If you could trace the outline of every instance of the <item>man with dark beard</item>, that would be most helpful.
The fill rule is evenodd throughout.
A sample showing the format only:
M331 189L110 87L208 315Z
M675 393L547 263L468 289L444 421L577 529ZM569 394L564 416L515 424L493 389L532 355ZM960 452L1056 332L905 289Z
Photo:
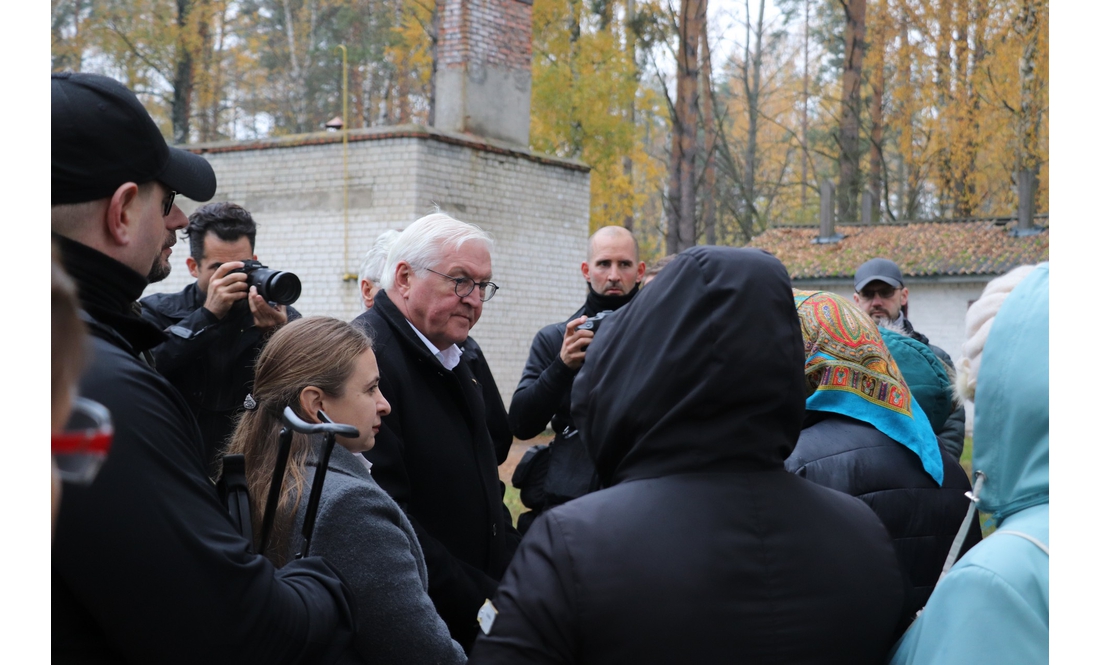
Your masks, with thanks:
M904 335L923 343L939 358L950 371L954 372L954 364L949 354L938 346L931 344L928 337L916 331L908 318L908 290L905 286L900 268L893 260L879 257L869 260L861 265L856 271L854 301L879 327ZM935 432L939 441L953 458L959 460L963 451L965 432L965 413L961 402L954 409L944 424Z
M634 297L645 274L645 264L639 260L638 244L632 233L623 227L609 226L598 229L590 238L587 259L581 265L581 271L588 284L588 296L584 306L564 322L548 325L538 332L532 344L529 358L511 402L509 421L516 437L526 440L540 434L549 422L556 436L550 446L534 446L524 457L513 476L513 484L521 490L521 501L531 510L518 518L517 526L521 533L526 531L533 519L546 510L596 489L595 470L576 434L570 411L572 382L584 362L586 350L595 333L595 329L586 329L589 318L620 309Z

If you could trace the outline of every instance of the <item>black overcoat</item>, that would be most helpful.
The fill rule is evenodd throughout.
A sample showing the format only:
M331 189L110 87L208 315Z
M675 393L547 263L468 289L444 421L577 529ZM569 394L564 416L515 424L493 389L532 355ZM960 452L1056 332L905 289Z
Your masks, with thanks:
M391 413L384 417L373 449L364 455L373 463L372 476L405 510L421 543L428 568L429 594L456 641L468 649L477 633L476 613L485 600L492 597L520 539L502 499L503 485L499 480L495 449L488 430L482 384L473 375L466 357L450 372L433 356L385 292L377 294L374 306L352 322L372 336L381 378L378 386L391 405Z
M536 518L493 600L499 612L489 633L478 637L471 663L846 663L882 663L901 614L904 585L886 531L865 503L785 472L783 461L797 440L804 408L802 338L786 271L776 259L759 250L695 247L683 253L628 305L604 322L573 385L572 414L605 488L574 500Z

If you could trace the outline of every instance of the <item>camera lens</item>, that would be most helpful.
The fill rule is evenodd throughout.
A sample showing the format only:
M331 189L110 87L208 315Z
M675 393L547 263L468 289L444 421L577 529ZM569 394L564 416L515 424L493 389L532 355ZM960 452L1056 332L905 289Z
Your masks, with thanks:
M280 305L291 305L300 297L302 288L300 280L297 276L289 272L261 268L251 272L249 281L257 286L258 293L266 300L274 302Z

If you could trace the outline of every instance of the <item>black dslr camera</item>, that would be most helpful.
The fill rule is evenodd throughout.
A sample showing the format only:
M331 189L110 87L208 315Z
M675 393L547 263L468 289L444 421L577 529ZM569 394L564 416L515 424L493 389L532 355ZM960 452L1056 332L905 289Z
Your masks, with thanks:
M243 267L230 272L245 273L248 277L247 282L249 286L256 286L258 294L267 301L279 305L289 305L295 302L301 295L301 281L297 276L289 272L270 269L257 260L245 260Z
M593 316L588 318L585 322L577 326L577 330L590 330L595 334L604 319L614 311L611 310L604 310Z

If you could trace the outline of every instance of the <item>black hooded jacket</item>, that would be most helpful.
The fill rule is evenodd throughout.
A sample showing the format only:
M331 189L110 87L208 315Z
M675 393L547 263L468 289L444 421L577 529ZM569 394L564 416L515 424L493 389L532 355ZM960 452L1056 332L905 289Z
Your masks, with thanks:
M549 511L533 523L493 600L499 612L489 633L478 638L471 663L665 663L676 662L875 663L883 660L902 611L903 583L886 531L865 504L785 472L782 463L797 441L804 408L802 339L786 271L776 258L757 250L697 246L681 254L632 304L604 323L573 386L572 414L606 488Z
M111 452L91 486L65 485L51 556L52 661L59 663L271 663L330 662L349 646L354 624L349 591L333 568L318 557L307 557L276 570L268 560L251 552L249 543L236 531L205 471L198 428L181 395L139 355L164 340L161 332L131 309L147 282L141 275L104 254L65 238L57 238L65 268L76 282L91 337L92 357L81 381L79 393L108 407L115 427Z

